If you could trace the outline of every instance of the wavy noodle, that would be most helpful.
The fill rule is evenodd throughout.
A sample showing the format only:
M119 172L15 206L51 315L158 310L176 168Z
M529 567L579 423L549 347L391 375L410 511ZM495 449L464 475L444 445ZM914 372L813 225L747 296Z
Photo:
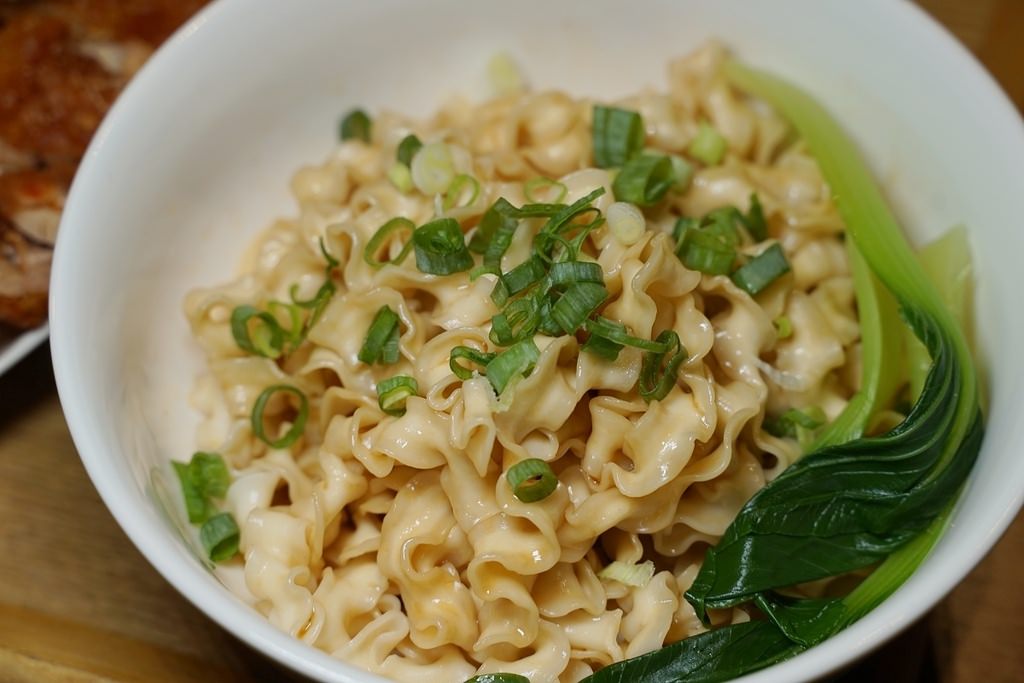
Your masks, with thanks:
M581 258L601 264L609 297L600 313L645 339L673 329L688 352L677 383L663 400L647 403L636 392L643 353L627 346L613 362L580 351L580 338L536 336L541 355L532 372L497 398L485 376L458 379L449 366L450 350L459 345L489 353L495 276L429 275L418 271L413 258L375 270L363 260L363 248L381 225L396 215L421 225L441 212L472 233L485 210L501 196L517 206L527 202L525 182L540 175L561 181L567 204L602 186L608 191L593 206L604 213L612 202L612 172L591 167L591 103L559 92L515 93L481 104L454 99L431 121L417 122L386 112L374 118L372 143L346 142L324 163L299 169L290 186L299 206L294 218L275 221L246 253L241 277L223 286L195 290L184 301L187 320L209 363L192 396L202 417L198 446L222 453L234 471L226 506L239 522L246 597L276 626L337 657L399 681L459 681L479 672L520 672L536 683L577 681L602 667L706 630L684 598L707 546L716 542L745 501L801 454L797 440L766 433L764 419L790 408L820 407L832 418L852 395L859 359L859 327L841 223L815 162L776 113L730 89L717 73L725 51L715 43L671 65L669 92L639 94L619 103L643 114L649 147L684 155L702 120L711 121L728 143L723 164L697 168L691 185L646 214L649 231L628 246L602 226L584 240ZM782 245L793 271L755 299L724 278L684 268L670 236L676 219L732 205L746 212L756 192L767 215L770 237ZM336 291L300 346L277 360L244 354L230 332L231 311L242 303L258 307L313 297L325 280L319 242L339 262L332 275ZM478 198L445 211L442 198L398 190L388 179L397 144L412 131L425 142L448 142L455 169L481 181ZM289 448L273 449L254 437L249 419L258 394L272 384L291 384L310 397L310 413L303 437ZM368 365L357 359L368 328L382 305L400 315L400 359L394 365ZM507 469L528 457L548 461L561 483L553 494L535 504L518 501L506 480ZM420 387L400 417L387 414L377 405L376 384L395 374L411 375ZM659 572L642 587L598 577L611 561L631 564L653 559ZM525 220L501 262L505 271L525 261L543 219ZM283 435L295 418L295 405L280 394L265 407L268 434ZM747 620L745 611L712 611L713 625ZM408 235L397 232L381 251L395 258ZM781 340L773 323L782 315L792 323L793 335Z

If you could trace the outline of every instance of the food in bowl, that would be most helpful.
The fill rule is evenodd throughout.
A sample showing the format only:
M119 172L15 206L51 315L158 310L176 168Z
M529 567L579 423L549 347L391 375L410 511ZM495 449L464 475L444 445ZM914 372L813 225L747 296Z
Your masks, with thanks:
M501 59L494 65L505 94L478 106L457 99L428 122L353 110L341 123L342 146L325 164L301 169L292 180L300 214L274 223L249 250L237 281L191 292L184 308L209 365L193 396L203 418L193 460L176 464L189 514L211 559L243 565L246 598L278 627L337 657L397 680L490 678L512 680L722 680L790 657L845 627L891 593L935 542L982 438L974 371L961 330L903 241L854 149L812 100L786 85L732 62L713 44L670 67L670 90L599 105L558 92L526 93ZM904 352L896 303L923 345Z

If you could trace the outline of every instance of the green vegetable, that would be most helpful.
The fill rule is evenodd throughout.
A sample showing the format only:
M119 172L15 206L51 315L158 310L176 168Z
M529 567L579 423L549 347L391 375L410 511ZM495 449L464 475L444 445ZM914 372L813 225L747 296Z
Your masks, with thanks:
M294 386L279 384L270 386L263 390L255 402L251 415L251 426L254 435L272 448L287 448L294 444L303 433L308 416L309 410L308 400L304 393ZM299 399L299 407L295 418L289 430L281 438L274 440L270 439L265 431L264 420L264 413L267 403L277 393L284 393L293 395Z
M414 134L409 134L401 140L396 151L396 158L397 162L402 164L408 168L411 166L412 160L415 155L423 145L420 139Z
M592 135L592 144L595 163L600 168L621 167L643 148L645 137L644 125L641 116L635 112L596 104L593 108Z
M530 683L529 679L524 676L518 674L504 673L495 673L493 674L481 674L472 677L464 683Z
M965 338L949 309L916 260L856 148L822 108L803 92L769 75L730 62L725 71L735 84L772 104L793 122L818 160L852 239L876 276L897 298L904 318L933 359L919 398L903 423L881 437L861 438L865 416L885 390L884 382L876 379L819 438L819 449L801 459L752 498L707 557L686 597L701 619L708 609L754 601L769 619L729 626L690 638L653 653L608 667L586 680L598 683L634 681L703 683L726 680L769 666L824 640L873 609L905 581L940 537L958 493L976 458L983 433L976 375ZM846 597L809 600L782 598L772 591L808 581L841 574L880 562L874 572ZM868 300L870 352L882 358L886 333L884 306L872 295L869 274L862 270L858 292ZM859 267L854 257L855 279Z
M419 227L413 233L412 239L417 268L424 273L439 275L447 275L468 270L473 266L473 259L465 243L460 224L452 218L440 218Z
M413 245L411 239L404 244L400 252L392 259L379 259L377 255L380 250L392 233L402 230L408 230L411 235L415 228L415 224L403 217L395 217L384 223L374 234L365 246L363 256L366 263L377 269L389 264L401 264L407 256Z
M675 331L665 330L659 334L655 341L659 344L664 345L664 350L644 352L638 386L639 395L646 401L660 400L666 397L677 381L679 367L686 359L688 354Z
M404 415L406 411L405 402L408 397L418 395L418 384L414 378L406 375L399 375L381 380L377 385L378 403L382 411L389 415L398 416Z
M215 562L221 562L231 558L238 552L240 537L240 531L231 513L221 513L207 520L200 529L200 540L210 559Z
M526 339L510 347L490 360L485 367L485 373L499 397L506 387L520 377L527 375L532 369L541 354L532 339Z
M580 282L570 285L558 300L551 307L551 319L567 334L574 334L584 323L607 299L608 293L603 283L585 282Z
M628 161L616 176L613 182L613 192L618 201L629 202L638 206L651 206L662 200L667 192L676 182L673 166L669 157L661 155L641 154Z
M354 109L347 113L340 123L339 131L340 139L343 141L354 139L362 140L364 142L370 143L372 123L368 115L362 109Z
M825 416L820 408L815 407L806 411L795 409L789 409L780 416L772 420L765 420L764 429L775 436L796 438L798 434L798 429L812 430L822 426L825 422Z
M456 346L451 350L450 355L449 366L453 373L461 380L467 380L471 378L474 371L458 362L458 360L464 359L482 368L484 368L498 354L487 352L482 352L467 346Z
M750 197L750 207L746 216L741 216L741 220L753 239L758 242L765 240L767 237L767 222L764 214L763 209L757 194L753 193Z
M258 309L250 305L241 305L232 310L230 322L232 335L238 347L249 353L271 358L277 358L282 354L285 338L285 332L273 314Z
M761 292L784 274L790 271L790 266L779 244L775 243L735 271L731 277L736 285L753 296Z
M636 587L645 587L655 575L655 567L653 561L648 561L637 564L630 564L619 561L614 561L602 569L598 574L598 578L616 581L623 584Z
M509 469L506 475L507 480L516 498L525 503L537 502L547 497L557 489L558 480L548 463L539 459L532 458L521 461Z
M359 361L368 364L392 364L398 361L399 353L399 316L386 305L379 308L372 321L363 344L357 356Z
M444 196L442 202L442 207L446 211L456 207L464 207L472 205L476 201L479 196L481 188L479 181L470 175L464 174L456 175ZM468 188L468 197L464 197Z
M690 155L706 165L711 166L719 164L727 151L728 144L725 138L709 123L702 121L699 125L697 135L691 142L687 150Z
M489 338L496 346L510 346L533 336L540 323L540 308L537 300L547 294L540 291L536 296L529 296L518 299L509 304L498 314L492 317L492 328L489 334Z
M221 456L215 453L195 452L189 463L173 462L172 464L181 484L189 521L194 524L203 523L217 511L210 499L222 499L226 494L230 478L228 470Z

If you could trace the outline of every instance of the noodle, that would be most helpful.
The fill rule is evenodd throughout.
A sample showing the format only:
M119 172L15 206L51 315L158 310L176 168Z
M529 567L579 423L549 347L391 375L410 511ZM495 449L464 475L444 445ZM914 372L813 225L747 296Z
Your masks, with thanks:
M513 672L537 681L577 681L602 667L706 630L683 597L703 558L747 500L802 453L798 438L770 433L765 421L790 409L820 408L827 419L839 414L856 387L859 329L840 219L813 159L774 112L734 91L716 74L724 52L713 44L671 65L668 93L643 93L616 104L643 116L647 146L662 154L685 155L704 120L724 137L729 149L721 163L699 166L685 191L674 190L645 213L647 231L628 244L606 224L585 235L579 259L600 264L608 296L599 313L645 341L674 330L687 355L665 397L648 402L638 393L643 351L626 345L613 362L581 350L581 335L537 335L534 368L498 396L481 372L460 380L449 365L453 347L499 352L491 337L496 275L422 273L412 258L377 269L363 258L368 240L396 215L420 226L440 216L454 218L468 235L499 197L517 207L565 192L565 205L604 187L591 206L605 214L613 201L613 172L593 167L590 102L558 92L513 92L479 105L454 100L426 124L385 112L374 119L371 142L347 141L324 164L300 169L292 179L299 215L273 223L248 252L239 280L189 293L185 307L195 338L207 355L209 373L196 384L195 402L203 414L197 447L222 454L233 472L225 509L237 520L248 598L275 626L334 656L399 681L463 680L477 673ZM677 219L731 206L747 212L756 193L768 219L769 243L780 243L793 271L753 298L725 275L703 274L682 265L671 233ZM231 331L232 310L315 298L325 279L320 240L336 266L328 269L333 287L302 341L276 359L242 351ZM427 143L445 143L454 175L464 174L479 182L447 199L397 187L392 171L397 144L411 132ZM294 386L309 400L309 416L300 439L276 449L254 436L251 416L261 392L274 385ZM369 364L358 359L369 329L383 306L398 314L398 362ZM558 479L558 488L538 502L522 502L507 481L510 468L531 458L547 463ZM414 379L418 391L404 399L405 414L390 415L378 403L377 384L400 374ZM294 400L276 394L258 416L267 433L280 438L298 417ZM542 219L527 219L501 260L502 273L526 261ZM653 561L654 577L632 585L600 574L612 562L630 566ZM396 230L381 246L381 259L397 257L409 233ZM740 608L711 613L714 625L746 621L749 616ZM750 258L765 246L751 243L739 249ZM530 184L539 175L558 182Z

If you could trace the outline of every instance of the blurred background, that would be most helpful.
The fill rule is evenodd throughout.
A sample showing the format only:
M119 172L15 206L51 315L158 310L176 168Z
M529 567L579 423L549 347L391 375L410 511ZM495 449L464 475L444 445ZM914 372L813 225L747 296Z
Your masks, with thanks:
M66 429L55 390L48 348L45 344L0 378L0 683L38 683L291 681L296 679L230 637L175 592L136 551L109 514L85 474ZM43 318L50 248L65 190L91 134L118 91L156 46L197 8L203 0L0 0L0 248L0 334L5 322L31 327ZM932 612L891 643L833 680L914 683L1007 683L1024 680L1024 594L1017 579L1024 560L1024 520L1018 519L984 562ZM985 64L1020 109L1024 111L1024 0L918 0ZM6 216L32 215L31 224L15 230ZM4 279L16 271L22 278L13 290Z

